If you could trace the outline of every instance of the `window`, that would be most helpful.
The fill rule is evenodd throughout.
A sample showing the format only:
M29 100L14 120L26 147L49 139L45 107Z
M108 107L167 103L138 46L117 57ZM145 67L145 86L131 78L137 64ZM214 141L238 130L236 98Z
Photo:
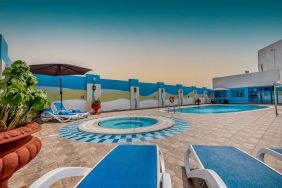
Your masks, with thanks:
M226 98L227 94L226 96L226 91L215 91L214 96L215 94L215 98Z
M244 97L244 89L231 89L231 96L234 97Z

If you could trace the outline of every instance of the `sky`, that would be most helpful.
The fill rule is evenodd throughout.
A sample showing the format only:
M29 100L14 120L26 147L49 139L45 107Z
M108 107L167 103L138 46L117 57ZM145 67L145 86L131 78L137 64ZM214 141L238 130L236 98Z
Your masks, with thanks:
M164 82L168 84L182 84L188 86L195 85L199 87L212 87L212 78L222 76L242 73L247 70L251 72L257 71L257 50L262 48L282 38L282 0L203 0L193 1L185 0L109 0L97 1L75 0L0 0L0 30L9 45L9 57L13 60L21 59L30 64L51 63L68 63L91 68L95 74L99 74L102 78L119 79L125 80L132 78L144 82Z

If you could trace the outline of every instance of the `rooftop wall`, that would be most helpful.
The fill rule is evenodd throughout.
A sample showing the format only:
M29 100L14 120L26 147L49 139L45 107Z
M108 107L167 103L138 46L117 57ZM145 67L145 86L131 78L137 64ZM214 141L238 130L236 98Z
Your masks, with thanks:
M8 45L3 36L0 33L0 60L2 60L5 64L5 66L9 66L11 63L11 61L9 57L8 56Z
M278 70L274 70L270 71L260 72L236 75L221 77L213 78L213 87L214 89L219 88L233 88L246 87L265 86L273 85L273 82L281 79L280 71Z
M98 75L88 74L84 76L62 76L63 97L63 101L67 108L79 108L82 110L87 110L91 104L87 104L97 98L101 99L102 105L102 110L105 111L124 110L148 108L163 107L161 100L165 101L164 105L171 105L169 101L169 97L175 97L175 104L179 104L179 100L181 105L194 104L195 97L199 97L203 98L206 90L208 92L212 90L205 88L198 88L194 86L189 87L180 85L167 85L161 82L155 83L140 82L136 79L122 80L103 79ZM59 77L40 75L34 75L39 79L38 88L45 90L48 94L48 96L52 101L56 101L60 100ZM96 85L97 90L93 94L92 85ZM132 88L136 88L136 94ZM194 92L193 91L199 95L190 94ZM132 103L133 97L136 102ZM164 95L161 94L162 89Z
M282 70L282 40L280 40L268 46L267 46L264 48L259 50L258 53L258 68L259 72L261 72L273 70Z

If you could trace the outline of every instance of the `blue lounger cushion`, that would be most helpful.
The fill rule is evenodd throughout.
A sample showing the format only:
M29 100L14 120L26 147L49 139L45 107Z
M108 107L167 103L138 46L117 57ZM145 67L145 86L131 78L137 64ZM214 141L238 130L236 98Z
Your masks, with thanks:
M270 149L282 155L282 148L272 148Z
M77 114L73 113L63 110L62 110L57 113L60 115L75 115Z
M61 109L61 102L54 102L54 105L57 111L61 111L65 111L69 112L64 105L63 103L62 106L62 110ZM82 112L81 110L77 109L73 109L72 108L71 113L82 113L82 114L87 112Z
M61 107L61 102L54 102L54 105L57 111L61 111L59 110L63 111L67 111L67 110L63 104L62 105Z
M44 109L42 113L48 112L46 113L52 113L53 114L54 113L52 109L50 108L46 109Z
M91 187L100 188L157 188L157 147L150 145L141 145L135 146L129 145L119 145L100 162L82 181L78 186L80 188L87 188Z
M218 174L228 187L232 188L236 187L245 188L256 188L260 187L277 188L282 188L282 175L276 171L270 168L261 162L234 147L228 146L211 146L193 145L193 147L204 168L214 170Z
M81 110L77 109L71 109L71 112L76 113L82 113Z
M58 113L54 113L54 111L50 108L43 110L42 114L44 115L42 116L51 116L47 113L55 114L53 115L69 116L77 116L77 114L66 111L59 111Z

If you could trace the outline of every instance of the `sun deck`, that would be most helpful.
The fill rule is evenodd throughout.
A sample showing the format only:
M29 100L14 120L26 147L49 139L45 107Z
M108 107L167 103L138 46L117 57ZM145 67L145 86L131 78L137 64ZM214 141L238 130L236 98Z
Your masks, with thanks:
M239 113L223 114L169 114L175 117L188 121L191 126L188 130L170 137L148 141L138 142L134 142L134 144L154 144L158 145L164 154L167 172L171 174L173 187L176 188L187 187L188 183L183 166L183 155L187 148L191 144L224 145L230 145L235 146L245 151L254 156L258 150L263 147L268 147L273 148L282 147L282 115L275 118L274 110L271 108L263 110ZM71 166L82 166L91 167L97 163L108 152L118 144L112 143L95 143L74 141L61 137L58 133L59 129L68 124L66 123L47 123L42 126L42 131L36 134L41 138L43 144L42 149L38 156L30 163L14 175L10 181L10 187L18 187L28 185L47 172L58 167ZM98 117L107 117L115 115L163 115L167 113L159 111L161 109L150 109L146 110L130 111L104 113ZM69 187L76 184L80 178L72 178L56 183L54 187ZM269 165L282 172L282 162L266 156L265 160ZM279 110L282 111L282 106L279 106Z

